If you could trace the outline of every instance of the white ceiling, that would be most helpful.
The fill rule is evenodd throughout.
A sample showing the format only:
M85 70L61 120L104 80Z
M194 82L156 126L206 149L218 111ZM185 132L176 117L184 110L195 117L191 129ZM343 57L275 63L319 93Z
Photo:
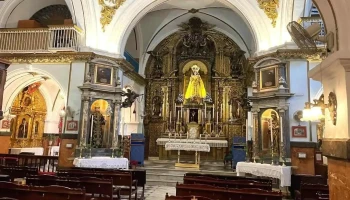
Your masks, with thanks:
M168 9L182 9L189 10L193 8L196 9L208 8L215 7L226 7L225 5L216 0L173 0L169 0L152 10L152 11Z

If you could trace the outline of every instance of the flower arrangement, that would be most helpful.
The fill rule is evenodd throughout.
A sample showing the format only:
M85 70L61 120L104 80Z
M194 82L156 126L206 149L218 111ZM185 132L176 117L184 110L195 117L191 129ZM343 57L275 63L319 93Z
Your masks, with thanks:
M132 160L131 159L130 164L132 168L136 168L137 164L138 166L138 161Z

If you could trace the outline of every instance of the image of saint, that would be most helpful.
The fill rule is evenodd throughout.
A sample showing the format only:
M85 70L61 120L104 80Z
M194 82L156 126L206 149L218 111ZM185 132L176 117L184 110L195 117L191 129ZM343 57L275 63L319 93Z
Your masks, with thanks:
M113 84L111 83L111 79L112 69L111 68L103 67L98 67L97 71L96 80L97 83L108 84Z
M18 138L27 138L28 130L28 122L27 124L25 117L24 119L23 117L22 122L19 127L18 134Z
M196 65L194 65L191 67L192 73L190 79L185 95L185 99L202 99L206 97L206 92L204 84L199 73L200 68Z
M104 117L101 113L100 111L100 107L96 106L94 112L91 117L92 127L92 142L91 140L92 147L97 148L102 148L103 144L103 126L105 125L105 121Z

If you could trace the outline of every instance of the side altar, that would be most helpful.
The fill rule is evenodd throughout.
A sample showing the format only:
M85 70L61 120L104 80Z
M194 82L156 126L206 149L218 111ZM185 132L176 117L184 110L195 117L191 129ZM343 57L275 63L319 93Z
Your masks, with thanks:
M180 30L164 39L154 50L147 52L151 56L147 63L146 72L147 85L145 94L144 129L146 140L145 157L159 157L159 159L177 159L178 152L166 149L166 143L171 142L208 144L210 148L209 152L202 153L202 158L206 160L223 160L225 155L229 153L233 138L239 136L245 136L247 131L247 120L249 103L247 101L247 85L251 85L250 80L253 72L245 57L245 52L230 38L214 29L214 26L194 16L188 22L179 25ZM193 159L195 152L191 151L182 151L181 156Z

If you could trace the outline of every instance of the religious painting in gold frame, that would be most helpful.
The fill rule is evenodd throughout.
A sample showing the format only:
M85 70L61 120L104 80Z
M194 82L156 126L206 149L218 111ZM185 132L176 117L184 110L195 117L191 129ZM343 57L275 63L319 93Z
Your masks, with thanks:
M113 80L113 70L114 70L112 66L108 66L100 64L96 64L95 66L94 81L96 84L107 85L112 86Z
M278 66L276 65L274 66L273 66L261 69L260 72L260 89L262 90L266 89L277 88L278 86L278 76L277 72Z
M32 121L32 117L29 115L22 115L17 117L16 137L16 139L25 139L30 138L31 134Z

